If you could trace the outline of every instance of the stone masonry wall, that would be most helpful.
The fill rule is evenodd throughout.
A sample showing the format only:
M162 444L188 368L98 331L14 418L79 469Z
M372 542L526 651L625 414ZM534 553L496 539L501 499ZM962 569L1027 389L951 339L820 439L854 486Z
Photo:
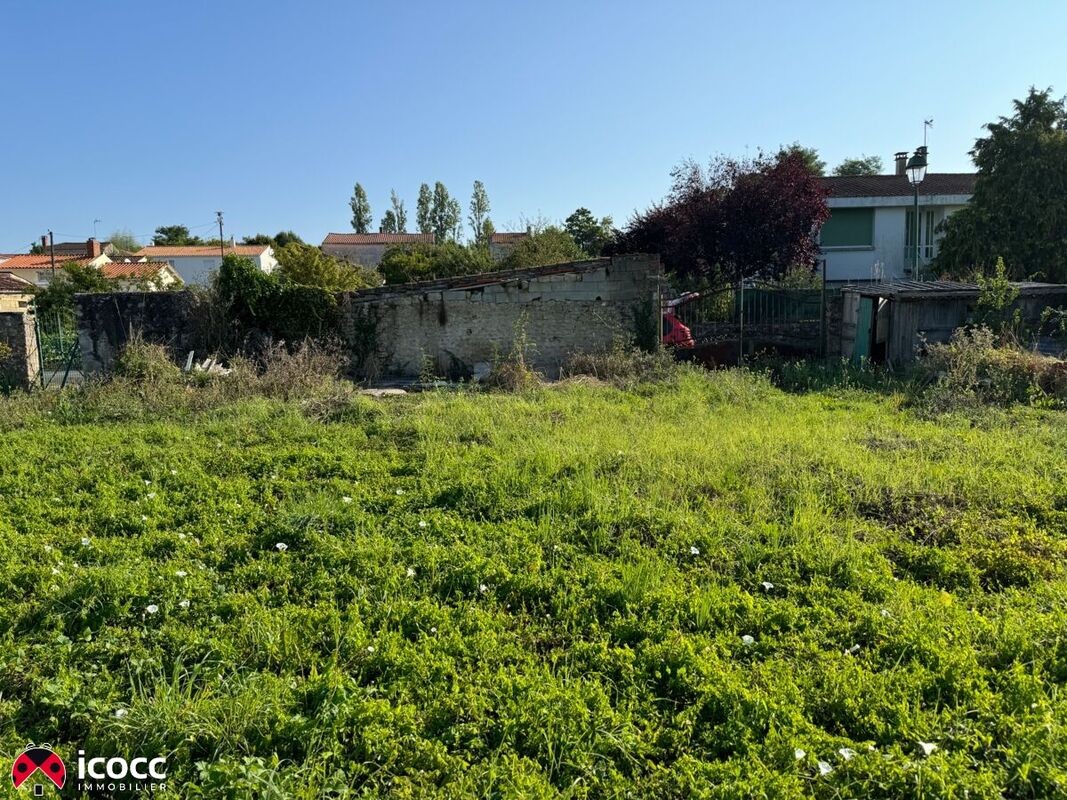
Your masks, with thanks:
M201 358L205 356L202 332L207 312L199 296L187 291L177 292L125 292L75 295L75 308L83 362L83 372L88 373L109 371L117 354L133 332L139 333L145 340L168 347L176 361L183 360L189 350L196 350Z
M39 377L39 359L35 329L35 318L32 312L22 311L0 312L0 388L10 387L29 388Z
M435 374L458 378L485 371L494 359L509 354L518 332L523 331L530 347L526 358L550 379L558 378L561 367L571 353L608 347L616 337L634 334L636 314L655 314L662 267L657 256L637 255L473 276L458 279L352 292L342 296L343 335L356 355L357 368L366 375L416 377L429 365Z

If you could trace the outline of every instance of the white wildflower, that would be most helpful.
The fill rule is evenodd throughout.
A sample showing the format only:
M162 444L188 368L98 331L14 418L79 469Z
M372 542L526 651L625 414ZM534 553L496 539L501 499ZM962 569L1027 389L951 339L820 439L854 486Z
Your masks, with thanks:
M690 547L690 551L689 551L691 555L696 556L700 554L700 551L698 547L694 545Z
M147 494L147 498L149 499L153 499L157 496L157 492L151 492Z
M833 770L832 766L828 763L824 761L820 760L817 764L820 775L824 776L830 774Z
M366 648L368 653L373 653L375 652L375 648L372 644Z
M924 756L928 756L938 749L938 746L934 743L919 741L918 743L923 752Z
M144 485L149 486L147 485L151 485L151 480L147 479L144 479Z
M741 637L742 642L747 646L753 645L756 642L753 636L746 634Z
M395 490L395 495L400 496L404 494L404 490L399 488Z
M880 613L883 618L887 618L891 616L890 612L887 609L883 608L880 611Z
M182 570L178 570L175 574L178 578L183 578L187 577L188 573L186 571Z
M177 604L183 609L188 609L190 606L190 599L183 599Z
M416 570L412 567L409 566L406 571L406 574L408 578L413 578L416 574Z
M794 756L795 760L801 760L805 758L807 754L805 750L798 748L794 750Z
M851 656L860 651L861 647L859 644L855 644L845 650L843 654Z
M769 592L775 588L773 583L768 581L764 581L760 584L764 590Z
M437 632L437 630L436 626L434 626L430 628L430 632L434 634L438 633Z
M159 610L159 606L155 604L150 604L145 609L148 614L156 614Z
M128 713L127 709L121 708L115 709L114 716L120 719L125 717Z
M288 545L283 542L278 542L275 546L279 552L284 552L288 549Z
M177 475L177 471L176 469L172 469L171 468L170 473L172 476Z
M487 593L489 591L489 587L485 584L483 583L479 585L479 592L483 594Z
M428 522L424 520L420 520L418 524L419 528L420 528L424 529L428 527Z
M81 540L81 545L86 547L90 546L90 539L87 537L82 537Z
M342 496L342 502L345 504L349 504L352 502L352 498L353 497L345 495L347 496Z
M850 748L846 747L841 747L838 751L842 758L847 761L856 755L856 751Z

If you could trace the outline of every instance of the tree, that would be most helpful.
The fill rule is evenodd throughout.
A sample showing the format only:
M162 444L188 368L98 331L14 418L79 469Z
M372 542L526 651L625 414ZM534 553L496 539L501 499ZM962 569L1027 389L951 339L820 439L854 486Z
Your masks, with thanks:
M383 233L398 233L398 223L394 212L392 209L388 209L383 216L380 225L380 231Z
M275 273L282 284L319 287L331 291L346 291L378 285L379 281L375 272L359 266L354 266L323 253L318 247L296 242L290 242L277 249L275 255L278 261L278 267Z
M496 267L486 248L467 246L451 241L438 244L419 244L411 246L398 246L387 249L377 268L388 285L486 272Z
M488 215L490 210L490 203L483 183L479 180L474 180L473 190L469 208L470 213L468 218L468 222L472 230L475 244L480 247L488 247L490 237L494 230L492 222Z
M96 267L80 265L73 261L62 264L57 270L55 278L44 288L36 292L34 302L37 315L44 319L51 319L57 316L67 324L74 324L74 294L115 291L119 290L118 282L104 277Z
M110 235L108 240L111 245L118 250L124 252L135 252L141 249L141 245L128 229L114 230Z
M157 227L153 238L153 244L157 246L197 246L203 243L200 237L192 236L188 228L183 225L172 225Z
M971 154L978 171L974 194L968 206L949 217L943 224L944 237L933 266L942 272L964 278L976 272L990 275L999 256L1005 261L1009 277L1016 280L1035 277L1054 282L1067 282L1067 111L1064 99L1054 100L1049 89L1039 91L1032 87L1026 99L1013 101L1014 114L985 125L988 135L977 140Z
M834 169L833 174L837 176L859 176L880 175L883 169L882 159L876 155L869 156L863 155L858 158L846 158Z
M371 209L365 190L360 183L356 183L349 203L352 213L351 226L355 232L364 234L369 232L373 221Z
M568 232L556 226L548 226L520 240L503 261L503 265L508 268L534 267L582 260L586 255Z
M605 216L598 221L588 209L580 207L565 220L565 229L586 255L594 258L599 256L613 236L613 219L609 216Z
M433 195L427 183L420 184L417 202L416 217L416 223L420 233L431 233L433 229L432 211Z
M403 200L397 194L395 190L391 190L390 196L391 208L395 221L396 233L407 233L407 214Z
M703 277L717 283L733 283L745 277L778 278L795 265L812 266L818 251L814 236L829 215L825 191L801 152L785 151L772 158L762 155L752 160L716 159L706 171L692 161L684 162L672 172L673 188L666 200L635 216L607 248L610 253L641 252L659 253L666 268L681 276Z
M434 186L432 205L430 209L430 219L431 229L438 244L449 240L458 241L460 237L462 211L459 202L452 198L444 184L438 180Z
M788 155L797 155L801 157L805 165L814 175L819 176L825 175L826 163L819 156L818 151L814 148L801 146L799 142L795 142L787 146L781 146L776 157L781 158Z
M243 237L242 244L247 245L252 245L271 246L275 248L279 248L294 242L302 244L305 243L298 235L291 231L280 231L273 237L263 234L259 234Z

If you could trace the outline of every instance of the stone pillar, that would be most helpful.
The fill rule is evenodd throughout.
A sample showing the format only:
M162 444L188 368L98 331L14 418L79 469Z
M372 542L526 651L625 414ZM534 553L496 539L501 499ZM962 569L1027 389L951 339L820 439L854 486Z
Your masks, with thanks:
M30 388L39 378L39 359L34 314L29 311L0 312L0 387Z

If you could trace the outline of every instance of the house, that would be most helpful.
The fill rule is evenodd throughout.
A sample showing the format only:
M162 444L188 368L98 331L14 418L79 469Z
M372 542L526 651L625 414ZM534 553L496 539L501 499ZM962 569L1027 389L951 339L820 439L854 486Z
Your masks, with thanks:
M973 195L976 177L975 173L927 173L918 190L919 216L919 271L915 269L915 230L914 215L915 191L904 171L908 154L898 153L895 158L896 170L894 175L823 177L820 182L828 191L827 201L831 215L820 231L820 247L825 258L828 282L889 281L920 278L923 268L936 256L940 237L938 227L947 217L967 204Z
M433 233L328 233L319 248L326 254L353 264L357 263L367 267L377 267L387 249L398 246L423 244L432 245L435 241Z
M23 311L29 307L32 301L35 288L34 284L10 272L0 271L0 312Z
M493 260L498 262L504 260L511 252L518 243L529 236L530 232L498 232L490 235L489 246L490 255Z
M913 361L922 348L929 344L949 341L954 331L972 319L981 290L974 284L945 281L896 281L887 283L872 283L844 287L842 291L842 326L841 330L842 356L858 361L865 360L897 366ZM1067 305L1067 285L1025 282L1013 284L1019 292L1014 304L1024 322L1032 325L1038 322L1046 308Z
M99 242L93 236L84 242L60 242L50 243L47 236L41 236L40 241L41 252L50 256L54 251L57 262L84 258L95 259L102 255L110 257L119 252L110 242Z
M207 285L221 266L222 254L218 246L147 246L134 253L135 258L168 263L186 285ZM225 254L250 258L261 271L269 274L274 270L278 263L271 245L233 245L225 245Z
M53 261L50 254L39 255L27 254L18 254L11 257L2 262L2 270L39 287L47 286L53 278ZM57 273L65 264L74 263L83 266L95 265L107 262L107 257L101 255L95 259L83 258L72 258L62 259L57 255L54 261L54 268Z
M164 261L128 261L113 261L100 266L99 270L105 278L118 281L122 291L148 291L161 290L180 285L184 282L173 266Z

